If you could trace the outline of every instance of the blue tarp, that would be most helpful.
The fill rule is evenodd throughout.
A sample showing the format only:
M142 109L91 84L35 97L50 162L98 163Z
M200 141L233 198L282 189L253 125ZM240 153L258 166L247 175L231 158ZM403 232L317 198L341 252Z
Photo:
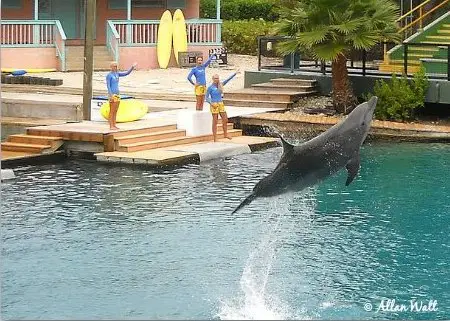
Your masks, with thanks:
M98 100L103 100L107 101L108 100L108 96L95 96L91 99ZM134 97L127 95L120 95L120 97L122 100L125 99L133 99Z

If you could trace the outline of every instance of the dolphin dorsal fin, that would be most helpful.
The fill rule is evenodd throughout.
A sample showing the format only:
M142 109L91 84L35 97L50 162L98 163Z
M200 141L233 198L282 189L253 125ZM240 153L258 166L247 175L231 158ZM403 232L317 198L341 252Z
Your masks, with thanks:
M279 136L282 142L283 149L283 153L285 154L293 150L294 146L286 141L282 136L282 135L279 134Z

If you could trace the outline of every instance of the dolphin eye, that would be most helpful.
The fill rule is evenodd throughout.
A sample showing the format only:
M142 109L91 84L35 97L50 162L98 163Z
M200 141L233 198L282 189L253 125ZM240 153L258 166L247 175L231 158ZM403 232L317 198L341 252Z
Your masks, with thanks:
M365 125L365 121L363 121L362 124L363 127Z

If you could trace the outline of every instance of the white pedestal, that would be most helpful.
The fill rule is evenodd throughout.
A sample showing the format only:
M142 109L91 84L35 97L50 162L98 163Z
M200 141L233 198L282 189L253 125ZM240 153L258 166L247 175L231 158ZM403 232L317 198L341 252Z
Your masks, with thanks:
M1 175L0 173L1 178L1 182L2 181L10 179L14 179L15 177L15 175L12 169L1 169Z
M177 119L177 128L186 130L186 136L198 136L212 134L212 116L210 112L206 111L184 110L179 112Z
M104 103L108 101L105 99L97 99L93 98L95 99L91 99L91 121L101 121L105 122L106 121L100 113L100 109L103 104Z

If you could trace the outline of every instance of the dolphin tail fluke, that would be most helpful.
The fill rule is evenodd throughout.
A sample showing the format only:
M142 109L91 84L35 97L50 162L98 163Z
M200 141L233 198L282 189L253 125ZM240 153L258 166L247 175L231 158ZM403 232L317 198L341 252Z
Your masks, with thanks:
M232 213L233 214L235 213L243 207L251 203L256 197L257 196L253 193L252 193L243 201L241 203Z

